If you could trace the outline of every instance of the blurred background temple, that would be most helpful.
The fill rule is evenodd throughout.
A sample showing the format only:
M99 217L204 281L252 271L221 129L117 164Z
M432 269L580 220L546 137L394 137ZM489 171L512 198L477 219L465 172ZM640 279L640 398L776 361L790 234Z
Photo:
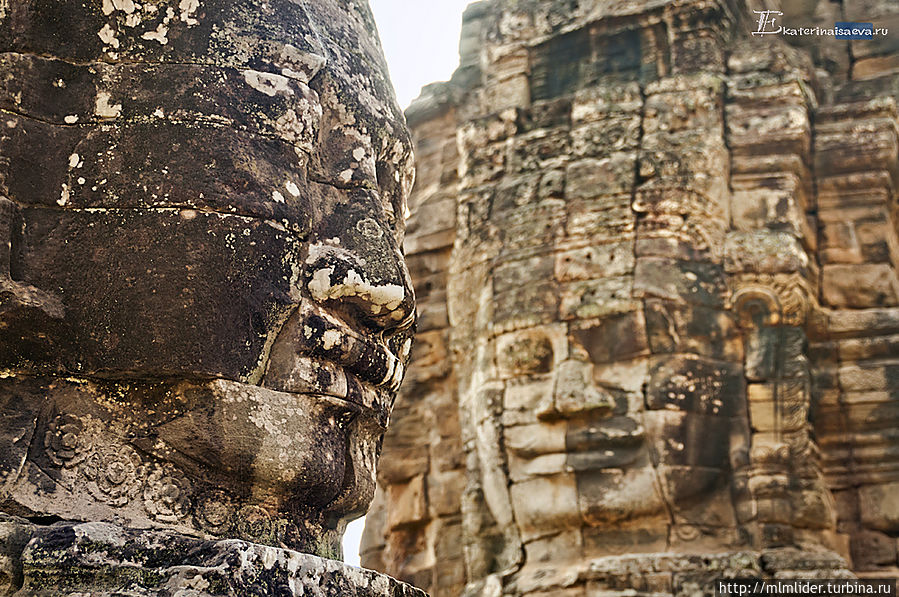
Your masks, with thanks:
M450 81L429 85L405 113L414 135L417 170L405 247L422 315L412 361L384 445L377 496L364 535L362 564L416 584L434 597L519 595L576 596L628 590L681 595L722 576L896 576L899 529L899 287L897 279L897 98L899 94L899 7L894 0L616 0L487 0L470 5L464 16L458 69ZM832 29L835 22L863 22L888 31L869 40L775 33L779 27Z

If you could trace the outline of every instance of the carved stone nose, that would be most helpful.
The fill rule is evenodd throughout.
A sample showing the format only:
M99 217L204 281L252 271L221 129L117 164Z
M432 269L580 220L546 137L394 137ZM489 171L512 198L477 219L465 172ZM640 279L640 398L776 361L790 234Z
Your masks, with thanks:
M393 233L384 222L384 218L371 208L371 198L368 193L360 193L363 197L331 215L331 221L341 220L340 226L319 227L319 232L309 247L304 276L306 288L311 298L348 319L368 328L386 332L411 326L415 317L414 296L409 275Z

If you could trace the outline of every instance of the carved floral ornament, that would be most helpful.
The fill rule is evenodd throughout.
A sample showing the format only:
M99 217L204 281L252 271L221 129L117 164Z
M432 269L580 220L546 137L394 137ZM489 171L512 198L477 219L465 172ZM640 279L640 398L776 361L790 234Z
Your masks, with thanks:
M59 467L72 468L79 464L92 453L92 418L88 416L83 419L73 415L64 414L57 417L51 421L44 436L44 446L48 457L52 463Z
M191 485L190 481L170 464L166 464L156 468L148 477L143 490L144 506L153 518L162 522L173 523L181 521L190 514L190 501Z
M104 446L93 452L81 466L81 471L92 483L88 485L89 489L94 497L113 506L125 506L140 490L145 472L145 468L138 453L129 446Z
M86 486L96 500L116 508L131 507L137 500L150 519L162 523L188 525L214 536L234 535L247 540L278 542L285 534L297 532L296 526L287 519L273 517L263 508L250 505L244 506L231 494L220 489L204 490L172 464L149 461L131 446L120 444L98 444L92 438L100 437L98 421L89 415L81 417L70 414L60 414L51 420L44 435L43 444L47 458L58 469L68 472Z
M738 321L742 327L749 328L766 325L804 326L809 316L817 307L817 302L807 280L797 274L783 275L750 274L737 277L732 283L734 290L728 305L735 313Z

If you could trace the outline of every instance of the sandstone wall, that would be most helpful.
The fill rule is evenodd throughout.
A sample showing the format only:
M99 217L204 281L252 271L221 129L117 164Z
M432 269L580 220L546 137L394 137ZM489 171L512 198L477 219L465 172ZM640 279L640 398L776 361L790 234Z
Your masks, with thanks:
M899 382L899 296L896 198L899 7L887 0L790 2L489 0L469 6L462 31L460 67L450 82L429 86L407 112L419 163L405 246L422 313L417 344L385 444L376 501L365 533L363 563L423 587L433 595L580 595L624 589L680 594L723 573L896 575L899 528L899 446L896 429ZM783 24L831 27L835 21L869 21L892 32L870 41L750 34L762 9L780 10Z

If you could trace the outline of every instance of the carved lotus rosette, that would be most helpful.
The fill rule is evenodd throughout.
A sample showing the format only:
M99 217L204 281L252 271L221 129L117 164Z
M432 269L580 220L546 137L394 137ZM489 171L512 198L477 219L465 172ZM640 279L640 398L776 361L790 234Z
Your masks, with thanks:
M286 519L274 518L261 507L249 505L240 509L237 516L236 535L242 539L264 544L276 544L282 540L289 524Z
M261 507L254 505L247 505L240 507L238 502L229 494L221 490L212 490L202 495L197 501L194 513L194 520L198 528L212 535L219 536L227 535L261 544L272 545L283 543L288 536L299 534L299 530L287 519L274 517Z
M129 446L106 446L98 449L85 460L81 469L85 477L89 480L88 487L94 497L113 506L122 507L138 494L143 484L144 466L138 453Z
M191 482L170 464L166 464L162 466L157 466L148 476L143 491L143 500L145 508L152 518L161 522L172 523L181 521L190 515L191 507Z
M73 468L84 461L92 452L92 434L90 428L90 417L83 419L71 414L62 414L53 419L49 424L43 440L46 454L49 460L57 466L65 468Z
M203 494L198 498L194 515L194 519L198 528L210 534L218 536L225 534L234 527L236 507L233 500L226 492L219 490L213 490Z

